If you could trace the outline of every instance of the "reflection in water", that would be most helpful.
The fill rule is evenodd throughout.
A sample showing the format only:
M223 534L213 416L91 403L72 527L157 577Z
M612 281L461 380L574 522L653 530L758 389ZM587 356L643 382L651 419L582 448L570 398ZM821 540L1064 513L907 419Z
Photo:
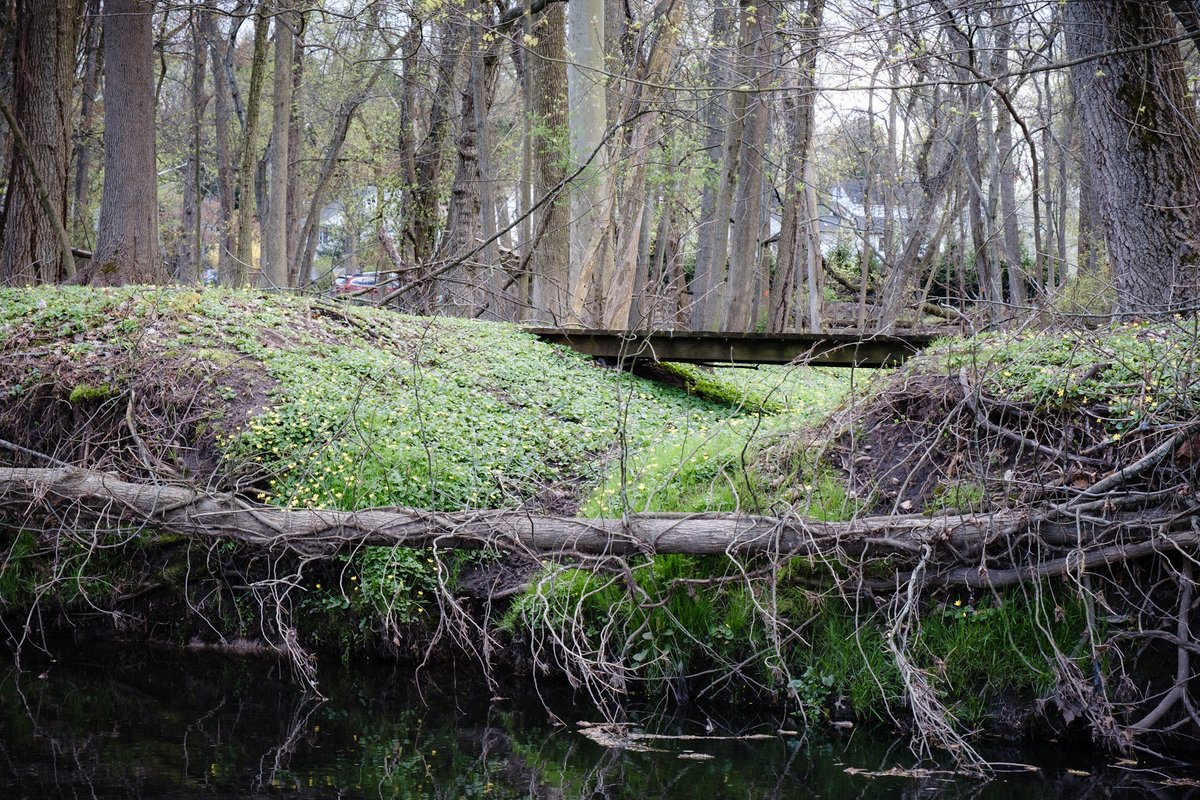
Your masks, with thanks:
M490 701L481 683L447 674L435 685L417 684L405 673L377 666L327 671L321 685L329 700L303 695L274 664L203 655L108 648L71 653L69 659L17 673L8 660L0 668L0 798L223 798L227 797L500 798L971 798L1200 797L1193 786L1168 786L1162 773L1105 770L1053 762L1054 752L1004 754L1004 760L1041 759L1039 771L1008 774L988 783L931 770L919 777L866 775L912 765L906 751L860 732L843 739L804 740L791 735L756 741L652 740L655 751L630 753L604 749L567 728L557 725L537 697ZM587 713L566 698L543 697L558 718L574 722ZM657 723L659 733L702 734L706 725L677 720Z

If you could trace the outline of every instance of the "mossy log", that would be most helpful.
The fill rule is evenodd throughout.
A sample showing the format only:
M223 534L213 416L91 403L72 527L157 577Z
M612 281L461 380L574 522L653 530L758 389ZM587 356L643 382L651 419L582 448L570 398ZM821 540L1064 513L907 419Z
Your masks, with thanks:
M925 563L926 583L1002 586L1138 556L1195 544L1196 532L1164 526L1146 530L1136 541L1114 535L1129 528L1119 521L1031 511L1005 511L989 514L908 515L864 517L844 522L826 522L798 517L781 518L741 514L631 514L619 519L590 519L532 515L518 510L431 512L407 508L377 508L357 511L281 508L255 504L231 493L207 492L182 483L134 483L112 474L70 467L36 469L0 468L0 522L37 528L37 520L52 520L55 526L83 530L94 527L143 526L204 539L233 540L268 551L320 558L368 545L475 549L488 548L529 553L538 557L570 556L595 557L667 553L802 556L851 562L889 557L902 583L914 563ZM992 545L1031 542L1048 544L1056 556L1020 564L994 564L990 571L978 555ZM1060 549L1078 541L1089 542L1089 549Z

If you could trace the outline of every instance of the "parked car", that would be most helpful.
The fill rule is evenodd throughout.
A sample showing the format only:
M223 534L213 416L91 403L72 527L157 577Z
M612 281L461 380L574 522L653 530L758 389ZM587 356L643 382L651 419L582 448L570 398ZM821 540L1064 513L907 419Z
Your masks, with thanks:
M339 276L335 278L330 292L335 296L352 297L368 300L378 300L394 289L399 287L399 281L394 278L394 273L365 272L347 276Z

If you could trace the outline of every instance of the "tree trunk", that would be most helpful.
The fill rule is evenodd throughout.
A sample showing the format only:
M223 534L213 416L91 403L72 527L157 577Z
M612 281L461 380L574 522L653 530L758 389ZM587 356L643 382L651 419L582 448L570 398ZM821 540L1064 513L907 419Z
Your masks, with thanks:
M462 55L462 26L456 20L447 20L439 26L441 46L435 73L437 89L433 95L428 114L428 129L415 154L415 183L407 195L403 217L406 224L415 262L426 266L433 258L439 228L442 222L439 200L441 178L451 126L451 111L454 99L455 74ZM418 307L427 307L432 301L432 284L414 300Z
M809 191L812 174L810 163L814 128L816 93L815 73L818 37L825 0L810 0L803 22L801 49L797 63L798 80L795 89L795 102L791 112L791 145L785 164L782 213L775 274L770 293L771 303L769 331L803 330L806 302L804 291L809 281L812 222L819 212L809 205Z
M320 222L320 212L324 205L329 184L332 179L354 116L357 110L371 92L382 74L390 68L390 60L400 45L398 39L394 46L388 49L383 57L377 60L374 69L365 81L351 79L352 85L356 87L343 101L336 115L329 141L325 148L324 157L311 191L298 238L300 253L297 259L297 274L306 278L310 275L315 256L317 235Z
M537 42L528 50L529 89L533 126L531 149L532 194L535 202L557 187L567 175L568 155L564 147L568 125L565 10L562 4L549 5L532 29ZM570 239L570 213L569 194L564 190L534 211L531 246L533 319L558 325L567 320L569 313Z
M396 98L398 112L397 156L399 160L399 175L402 192L400 206L400 224L412 230L410 199L415 190L417 179L416 154L416 131L421 112L417 96L418 81L421 74L419 57L424 34L421 21L413 18L410 30L403 36L400 80ZM413 252L413 240L411 235L404 235L398 245L389 234L392 250L403 263L412 264L415 259ZM393 253L387 252L389 260Z
M221 274L222 283L234 286L240 286L246 283L249 275L255 271L253 252L254 231L253 220L254 198L256 194L252 189L254 182L262 90L266 69L269 18L261 7L255 19L254 44L243 134L239 150L237 201L237 241L235 258L230 266L230 275ZM226 55L230 56L233 50L231 46L226 48Z
M1104 255L1104 233L1099 204L1091 165L1086 158L1079 160L1078 205L1077 268L1080 272L1090 275L1097 275Z
M800 221L800 229L808 234L805 250L805 258L808 307L807 322L807 331L811 333L820 333L823 328L824 288L824 261L821 248L820 219L820 212L816 190L816 175L814 161L810 158L806 160L804 173L805 185L805 205L803 209L805 215ZM801 326L799 316L796 321L796 330L801 331Z
M235 197L233 156L230 145L230 120L232 116L233 103L225 66L229 58L227 51L229 46L217 21L216 13L211 7L203 10L203 29L210 51L214 104L214 140L217 162L217 186L220 210L217 273L223 285L236 285L238 271L234 261L237 244L235 228L236 201Z
M68 267L59 230L66 223L74 69L80 6L75 2L49 2L45 0L23 0L17 4L16 28L8 34L15 37L12 114L28 148L12 147L3 209L0 213L0 285L30 285L63 280Z
M608 114L605 79L605 0L575 0L568 4L568 48L571 58L567 66L570 153L573 168L588 166L571 187L570 246L572 295L571 316L587 324L598 322L598 311L592 301L597 275L600 280L612 274L611 238L608 234L614 183L608 171L607 145L604 138L608 124Z
M743 5L742 72L740 82L757 90L746 100L745 118L740 137L736 188L734 193L727 287L721 329L728 331L753 331L756 321L750 317L756 287L760 252L764 152L767 139L769 119L769 88L773 81L775 24L778 11L778 0L768 0L756 6Z
M159 251L153 57L154 47L152 25L153 4L148 0L105 0L103 15L105 80L104 105L104 182L96 250L84 280L97 285L117 285L131 283L163 283L168 277Z
M886 276L878 299L876 321L879 332L889 332L895 327L901 311L913 301L914 284L923 253L937 227L938 212L951 188L959 160L958 151L962 144L964 130L962 126L950 131L944 120L935 118L924 145L924 152L919 161L923 191L914 215L906 225L904 245L899 257Z
M203 247L200 209L202 189L202 127L204 112L209 100L204 84L207 61L207 49L201 29L200 12L193 10L189 21L192 37L191 87L192 105L189 123L189 144L188 157L182 171L182 184L181 224L174 268L174 281L183 284L195 284L200 277Z
M941 0L936 2L955 65L954 76L962 85L958 88L959 106L964 128L962 136L962 169L968 198L968 221L972 245L971 250L985 318L997 318L1002 300L1002 284L998 265L992 257L992 240L985 215L987 200L984 193L982 159L980 141L981 117L986 128L989 117L980 86L972 80L979 54L973 35L978 28L972 24L971 9L961 9L961 18L955 15L961 8L952 8Z
M646 175L652 140L658 121L658 113L646 113L662 96L663 86L674 57L684 10L684 0L660 0L652 16L660 25L652 40L646 43L645 58L633 72L625 90L628 99L622 111L622 118L634 120L623 163L627 165L619 190L621 223L615 237L617 247L611 276L602 283L604 298L601 322L603 329L620 330L629 328L633 298L639 275L644 284L642 237L648 222Z
M303 244L300 239L300 209L302 195L308 195L308 188L302 184L306 175L301 173L299 166L303 157L304 105L299 102L305 64L303 35L305 30L306 11L296 11L294 15L295 23L292 47L293 57L291 99L287 131L288 141L288 158L286 168L286 211L285 216L286 260L288 271L288 287L293 288L305 285L309 277L299 272L299 252Z
M272 107L272 126L267 217L263 225L263 251L262 268L258 283L262 288L285 288L288 284L288 179L290 168L290 134L294 77L294 54L295 34L298 18L291 8L291 0L283 0L278 5L279 10L275 17L275 54Z
M0 26L0 100L11 109L14 103L16 76L14 70L17 39L13 13L14 7L10 1L0 9L0 19L4 19ZM6 176L10 161L13 138L7 126L0 126L0 165L5 171Z
M720 157L725 140L724 127L733 123L731 104L737 103L739 95L732 96L728 89L732 48L728 40L735 27L736 14L731 0L716 0L705 68L708 94L701 118L705 128L702 160L705 179L701 196L699 226L691 290L691 327L698 330L714 328L709 322L711 312L718 304L712 300L724 276L728 226L729 193L733 184L726 180L725 160Z
M474 78L472 85L474 96L473 109L477 148L477 175L480 211L479 220L479 235L484 244L479 255L482 263L474 282L478 285L475 317L491 320L512 320L513 306L506 294L508 284L506 271L500 268L500 260L497 242L496 199L496 176L489 125L496 71L499 63L499 41L493 38L485 42L482 32L477 29L475 47L469 64Z
M371 509L353 512L256 506L229 494L206 492L180 485L127 482L113 475L76 468L0 468L0 522L23 524L29 514L68 521L77 528L141 526L212 542L233 541L274 553L289 553L312 558L330 557L366 546L436 547L440 549L503 549L537 557L586 555L616 557L674 553L742 557L757 555L855 559L868 555L893 560L898 575L880 587L898 579L901 586L912 576L903 572L923 546L939 552L926 576L928 585L998 588L1091 569L1155 553L1174 553L1200 545L1200 535L1189 527L1186 514L1176 515L1174 523L1146 528L1145 519L1133 520L1119 514L1074 516L1043 509L1001 510L986 515L962 514L863 517L843 523L793 517L781 519L743 514L630 514L620 519L583 519L532 515L522 510L435 512L412 509ZM1066 555L1032 564L1002 565L981 560L988 542L1022 539L1072 547Z
M86 25L84 40L84 64L81 91L81 104L75 160L74 191L72 206L72 240L90 249L94 245L95 225L91 209L94 152L96 148L96 101L100 86L100 62L102 57L99 13L101 0L88 0L85 6L84 18Z
M460 90L458 137L456 141L457 164L452 186L446 225L444 257L462 262L442 277L443 310L453 315L471 318L488 306L486 270L490 265L484 262L482 270L475 258L463 263L462 258L474 249L482 231L481 215L482 203L480 164L480 121L486 119L486 109L476 111L480 102L488 103L486 87L490 84L497 60L494 53L487 55L479 53L480 41L478 26L473 24L467 77ZM484 259L489 248L483 248Z
M1017 162L1013 139L1011 115L1006 108L997 108L997 145L1000 162L999 177L999 202L1000 224L1009 302L1018 308L1023 308L1028 304L1027 279L1022 261L1018 215L1020 210L1016 200ZM995 5L994 18L996 22L996 46L992 62L993 74L1006 74L1010 67L1008 55L1012 45L1012 27L1009 10L1004 0L998 0ZM996 82L996 92L1009 92L1008 78L1002 78Z
M207 539L223 538L269 549L312 556L333 555L348 547L393 546L474 549L491 545L541 554L569 552L613 556L677 553L717 555L817 555L837 546L843 557L861 554L868 547L886 548L889 535L896 541L922 534L928 540L961 545L1022 530L1030 523L1028 512L1002 512L986 516L937 516L866 517L847 522L824 522L806 519L785 520L742 514L631 514L621 519L583 519L531 515L520 511L433 512L411 509L371 509L354 512L307 509L287 509L255 505L224 494L208 493L186 486L127 482L110 474L73 468L0 468L0 508L27 508L30 504L47 503L49 508L68 508L81 526L145 525L161 531ZM1075 537L1075 524L1069 519L1059 526Z
M1178 46L1161 43L1174 35L1174 23L1164 3L1127 0L1099 3L1075 0L1066 4L1064 13L1070 58L1093 58L1071 68L1084 138L1085 158L1092 167L1106 229L1106 238L1118 294L1118 311L1136 314L1159 314L1194 309L1200 298L1200 256L1195 235L1200 229L1200 141L1194 104L1188 92Z
M1072 125L1065 131L1058 141L1056 165L1057 218L1056 223L1056 256L1060 267L1059 271L1063 281L1070 279L1074 273L1068 261L1067 230L1067 215L1071 190L1068 177L1068 172L1073 150L1072 143L1076 135L1077 126Z

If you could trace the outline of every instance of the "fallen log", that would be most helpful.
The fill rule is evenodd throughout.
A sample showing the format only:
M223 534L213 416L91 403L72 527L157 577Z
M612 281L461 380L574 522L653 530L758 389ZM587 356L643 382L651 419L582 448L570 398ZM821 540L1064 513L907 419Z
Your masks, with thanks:
M853 562L868 557L893 557L898 573L919 558L943 562L942 581L972 585L1005 583L1028 576L1027 571L963 567L963 554L978 553L987 542L1008 542L1033 531L1042 542L1084 541L1099 544L1115 522L1062 517L1055 519L1030 511L1008 510L990 514L905 515L863 517L844 522L826 522L798 517L780 518L732 513L687 514L635 513L619 519L591 519L533 515L519 510L436 512L394 507L351 511L275 507L252 503L232 493L207 492L183 483L133 483L113 474L65 466L50 468L0 468L0 521L30 528L36 519L71 528L143 526L199 538L234 540L273 552L322 558L365 545L452 549L490 548L523 552L539 557L569 555L598 557L679 553L700 554L808 556ZM1121 555L1143 554L1146 546L1128 549ZM1109 562L1113 555L1108 552L1098 560ZM1151 549L1170 545L1161 539Z
M860 557L868 550L916 556L927 542L966 542L1014 535L1028 526L1030 515L1020 512L934 516L917 515L865 517L845 522L825 522L798 517L780 518L734 513L683 514L671 513L631 514L619 519L592 519L534 515L518 510L435 512L396 507L349 511L278 507L256 504L230 493L206 492L182 483L134 483L112 474L71 467L47 468L0 468L0 521L28 525L31 515L48 516L58 525L145 526L198 537L230 539L276 551L313 556L329 556L355 546L372 545L478 549L484 547L526 551L538 555L570 553L594 556L677 553L750 555L765 554Z

